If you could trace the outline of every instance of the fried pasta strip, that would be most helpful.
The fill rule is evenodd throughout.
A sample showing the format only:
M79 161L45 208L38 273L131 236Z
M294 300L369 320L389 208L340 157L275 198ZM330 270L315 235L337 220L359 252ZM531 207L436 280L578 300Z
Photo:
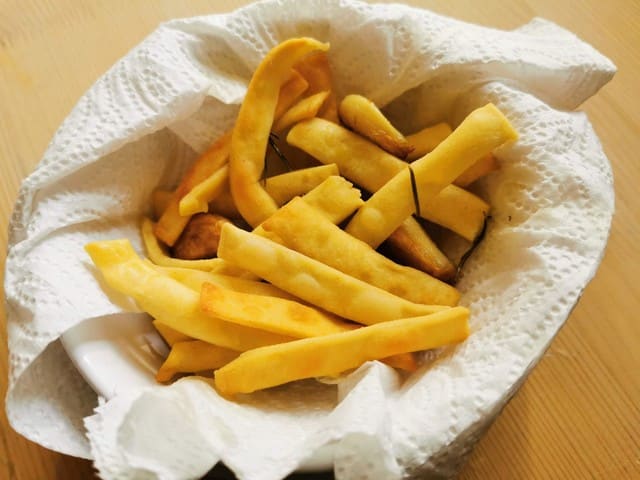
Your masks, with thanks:
M231 141L230 178L231 191L237 207L243 218L254 227L277 210L277 205L261 185L260 180L264 167L264 158L269 136L274 120L279 90L296 62L313 51L326 51L329 45L310 38L296 38L283 42L270 51L262 61L253 75L237 118Z
M275 297L236 292L222 288L210 283L204 283L201 292L201 307L204 312L214 317L236 324L297 338L304 338L352 330L357 326L352 323L347 323L334 315L300 303L296 301Z
M172 347L168 356L156 374L156 380L159 382L168 382L176 375L182 373L195 373L205 371L215 370L227 364L239 356L240 352L229 349L198 340L176 342Z
M329 164L319 166L296 170L265 179L265 189L279 206L283 205L295 197L306 194L319 185L329 177L339 175L338 167L334 164Z
M407 160L415 160L423 156L431 151L449 135L452 131L451 127L446 123L439 123L435 125L427 127L411 135L406 136L407 142L414 148L407 156Z
M424 272L428 273L441 280L450 280L455 274L456 269L448 258L438 247L424 230L415 218L409 216L390 236L387 240L385 245L391 255L403 264L410 266Z
M160 322L157 320L153 320L153 324L156 329L161 336L169 346L172 346L176 343L194 339L177 331Z
M329 91L323 91L302 99L288 110L275 122L272 130L277 133L287 129L296 123L316 116L330 93Z
M490 205L479 197L468 192L453 185L449 185L432 198L426 205L421 193L419 193L420 207L428 207L429 217L430 221L440 225L456 233L470 242L474 241L484 226L484 221L490 210ZM455 217L449 214L450 211L456 211Z
M153 230L157 238L169 246L173 246L189 221L190 217L181 215L179 206L181 198L192 190L191 189L223 167L228 161L231 144L231 131L228 131L203 154L195 162L186 173L172 196L161 217L155 225Z
M364 204L359 190L353 187L353 184L344 178L339 176L330 176L325 180L302 197L306 203L321 212L334 224L339 224L349 217L357 208Z
M232 130L229 130L219 139L203 154L193 164L183 177L164 209L162 214L154 227L156 237L169 246L173 246L189 221L190 216L180 214L180 200L196 186L207 179L228 163L231 149ZM275 108L275 118L279 118L297 99L308 87L307 81L296 71L289 69L285 74L287 78L277 94L277 104Z
M240 393L248 393L301 379L323 376L333 376L357 367L366 362L397 354L434 348L462 341L469 336L468 318L470 313L465 307L455 307L450 309L424 316L400 319L360 328L347 332L299 340L283 344L260 348L245 353L215 372L215 386L221 394L228 396Z
M179 282L160 272L151 265L139 258L128 240L112 240L89 243L85 248L95 265L100 271L109 287L134 299L140 307L161 323L187 336L238 351L243 351L262 346L288 341L292 338L234 324L207 316L200 308L199 294Z
M346 227L347 232L375 247L381 244L407 217L416 212L415 194L417 189L420 210L425 206L444 188L452 182L478 159L505 143L517 139L517 134L504 115L492 104L488 104L471 112L455 130L431 152L411 164L411 171L407 167L397 174L367 200ZM416 188L411 187L415 179Z
M384 150L399 158L404 159L414 148L402 134L389 121L372 101L360 95L348 95L340 102L339 109L339 115L344 124L356 132L367 138Z
M218 253L221 258L236 266L247 270L299 298L311 304L347 319L364 324L372 324L400 318L429 314L449 307L443 306L416 304L357 279L265 238L239 229L228 223L223 228Z
M153 191L151 198L153 216L156 220L160 218L166 209L170 202L173 192L169 190L161 189L157 189Z
M318 118L314 118L297 124L291 129L287 137L289 143L305 151L323 163L336 163L342 175L371 192L375 192L398 173L407 168L407 164L356 134L340 126ZM440 201L435 208L431 202L422 202L420 210L422 218L441 224L466 238L470 232L480 232L484 222L484 214L488 209L488 205L473 194L454 185L447 185L442 190L447 192L447 198L455 198L456 201L443 207ZM474 219L477 221L469 224L463 222ZM475 209L473 215L470 209ZM440 260L445 256L441 255Z
M283 84L280 90L274 116L275 119L279 119L284 113L292 107L295 103L309 88L309 83L299 72L295 70L291 70L289 79Z
M210 259L192 260L179 259L170 256L166 251L165 247L160 244L153 231L154 225L152 221L146 217L142 219L141 228L141 234L147 255L152 262L157 265L169 267L187 268L208 271L219 268L221 263L220 259L214 258Z
M210 283L219 287L241 293L282 298L292 300L297 300L297 298L273 285L263 282L249 279L192 269L171 267L157 267L161 272L178 281L184 285L199 293L205 283Z
M454 184L463 188L473 183L480 178L498 169L499 165L495 156L491 152L477 161L455 180Z
M399 265L377 252L365 243L349 235L299 198L295 198L262 224L266 237L276 242L363 281L403 298L416 303L453 306L457 304L460 295L455 288L416 269Z
M336 176L331 176L310 191L303 197L308 204L317 209L332 222L337 224L349 217L356 209L364 203L360 197L360 192L349 182L342 177ZM211 260L217 260L216 264L210 269L214 272L221 273L226 273L232 275L240 275L242 270L227 262L220 258ZM260 225L253 230L254 235L262 235L264 232Z
M295 65L295 69L308 81L309 87L305 94L309 95L324 91L330 92L328 97L319 113L319 116L335 123L339 123L337 101L333 86L333 77L327 53L322 51L317 51L308 55Z
M179 212L181 216L188 217L197 213L208 212L209 208L209 203L223 192L229 177L229 165L225 165L218 170L205 180L193 187L187 194L183 196L179 203Z

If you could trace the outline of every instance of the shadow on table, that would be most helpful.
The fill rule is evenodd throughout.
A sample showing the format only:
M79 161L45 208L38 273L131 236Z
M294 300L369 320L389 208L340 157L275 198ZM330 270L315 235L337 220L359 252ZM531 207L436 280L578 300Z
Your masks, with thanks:
M235 480L236 478L232 472L222 464L218 464L215 468L210 471L202 480ZM287 480L333 480L334 476L332 472L328 472L326 473L293 474L285 478Z

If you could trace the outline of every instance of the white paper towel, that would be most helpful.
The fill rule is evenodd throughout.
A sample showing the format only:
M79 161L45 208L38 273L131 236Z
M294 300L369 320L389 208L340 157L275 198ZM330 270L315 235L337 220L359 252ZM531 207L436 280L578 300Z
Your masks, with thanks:
M252 5L230 14L171 21L163 25L105 74L84 96L56 134L36 171L23 182L11 223L5 281L11 370L6 412L14 428L27 437L57 451L88 457L93 455L103 478L191 478L202 474L220 459L245 479L275 479L285 476L321 444L336 444L335 468L338 479L452 476L475 441L539 359L597 268L607 239L613 208L611 168L585 115L570 112L605 84L616 70L610 61L568 32L540 18L510 33L476 26L401 5L369 5L352 1L274 0ZM522 135L516 144L499 152L502 168L483 183L483 191L494 207L487 237L464 269L462 304L472 308L472 335L464 344L448 350L402 384L391 369L376 363L366 364L336 388L308 381L252 395L240 404L221 399L203 379L182 380L171 387L131 393L103 404L86 420L91 450L82 427L82 418L90 414L98 399L71 365L57 339L68 328L88 318L120 312L93 275L82 246L92 240L125 236L138 245L137 219L148 207L149 194L156 186L173 184L188 163L232 123L250 76L266 52L283 39L306 34L331 43L330 57L339 94L362 93L381 105L401 128L408 132L438 120L458 122L472 109L492 100Z

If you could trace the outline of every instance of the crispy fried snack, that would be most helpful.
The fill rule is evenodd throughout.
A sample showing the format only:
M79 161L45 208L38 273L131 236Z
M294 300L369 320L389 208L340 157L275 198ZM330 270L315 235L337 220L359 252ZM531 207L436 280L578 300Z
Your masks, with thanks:
M188 260L195 260L212 258L216 255L221 228L223 224L230 221L222 216L206 213L200 213L193 216L173 248L173 253L176 258Z
M289 341L293 338L237 325L207 316L201 310L199 304L199 294L159 271L138 257L128 240L95 241L84 247L110 287L121 293L132 297L142 309L160 322L187 336L238 351L243 351L262 346Z
M448 308L443 306L415 304L348 275L267 239L226 224L223 229L218 252L219 257L236 266L247 270L307 302L344 318L364 324L372 324L405 317L423 315Z
M379 359L396 354L434 348L464 340L469 334L468 320L469 312L465 307L455 307L444 311L425 316L395 320L342 333L293 341L285 344L261 348L246 352L215 372L215 386L221 394L229 396L239 393L248 393L301 379L322 376L333 376L350 369L356 368L367 361Z
M305 202L323 213L332 223L339 224L347 218L359 207L364 204L360 191L344 178L339 176L330 176L316 187L303 196Z
M473 183L480 178L498 169L499 165L495 156L491 152L478 160L454 181L454 184L463 188Z
M318 51L308 55L295 65L295 69L308 81L309 87L305 94L309 95L324 91L331 91L321 110L319 116L335 123L339 122L337 110L337 102L333 87L332 74L327 53Z
M446 281L452 279L455 274L455 268L451 262L426 233L415 218L409 217L404 221L402 225L395 230L385 242L391 256L402 263L432 275L438 279Z
M295 70L291 70L289 79L283 84L280 90L274 116L275 119L280 118L304 93L308 91L309 85L307 81L299 72Z
M266 237L274 241L347 274L403 298L416 303L455 306L459 299L459 292L453 287L418 270L397 264L374 250L370 246L348 234L331 222L314 208L306 204L304 200L298 197L290 202L262 224Z
M367 138L386 151L397 157L404 159L414 148L407 140L389 121L372 101L360 95L356 95L352 94L345 97L341 102L339 106L339 116L343 123L359 134Z
M229 171L228 165L225 165L209 177L195 186L186 194L182 198L179 203L179 214L186 217L200 213L208 212L210 202L220 195L225 189L226 185L228 185Z
M192 338L177 331L160 322L157 320L153 320L153 324L158 332L169 346L172 346L176 343L184 341L193 340Z
M349 182L343 178L338 176L331 176L310 191L303 197L307 203L320 211L333 223L340 223L355 211L358 207L364 203L360 197L360 192ZM212 266L211 270L218 273L225 273L231 275L239 275L243 274L241 270L218 257L219 262ZM253 230L254 235L263 235L263 229L259 226Z
M183 177L159 220L154 227L156 237L169 246L173 246L179 237L189 220L189 216L182 216L179 209L180 200L196 186L214 174L228 162L231 148L232 129L214 143L204 154L200 156ZM289 69L286 74L287 78L277 94L277 104L275 108L275 118L279 118L281 114L285 112L308 87L306 80L296 71Z
M407 164L359 136L338 125L315 118L297 124L290 131L287 137L289 143L305 151L323 163L336 163L342 175L371 192L375 192L398 173L407 168ZM479 232L483 228L486 204L474 195L454 185L448 185L443 188L448 194L448 198L456 198L456 201L442 208L442 201L436 209L430 201L421 206L420 215L425 219L438 223L466 237L469 231ZM476 219L472 224L462 223ZM459 226L462 231L456 231Z
M488 104L471 112L460 125L441 143L431 152L413 163L397 174L372 196L359 210L346 228L347 232L375 247L379 246L409 216L428 204L439 192L453 181L479 158L505 143L517 139L517 134L504 115L492 104ZM414 202L417 193L419 206Z
M176 375L180 373L194 373L211 370L215 370L225 365L239 356L240 352L217 346L198 340L189 340L175 343L165 361L156 374L156 380L159 382L168 382Z
M303 186L309 181L308 185L312 185L311 176L306 176L312 171L309 169L302 169L305 173L290 172L265 179L266 188L278 205L286 203L295 196L305 194L307 202L312 203L320 209L326 212L332 218L337 215L333 223L340 223L356 210L363 202L360 197L360 192L352 184L342 177L333 175L325 179L319 184L306 191L302 191ZM238 218L234 213L235 205L229 191L225 191L211 205L211 210L229 218ZM300 179L299 174L306 178L302 183L296 184ZM319 170L313 170L313 178L318 174ZM288 183L289 179L293 180Z
M265 189L279 206L283 205L295 197L306 194L319 185L325 180L331 176L335 176L339 175L338 167L334 164L329 164L292 171L268 178L264 180Z
M173 351L158 373L157 380L162 382L170 380L176 373L189 373L218 368L229 361L224 357L224 363L220 363L220 354L234 352L234 359L239 353L196 340L154 319L153 324L169 346L173 346L179 342L191 344L179 346L175 353ZM210 273L192 269L165 267L157 267L164 273L179 281L199 294L204 282L214 282L219 286L239 292L283 298L293 300L297 298L270 284ZM411 372L416 370L418 365L413 355L409 354L399 354L381 360L392 367Z
M192 269L171 267L157 267L161 272L178 281L184 285L199 293L205 283L210 283L220 287L226 289L241 293L274 297L297 301L297 298L273 285L263 282L249 279Z
M414 372L419 368L419 364L414 353L410 352L408 353L404 353L398 354L383 358L380 361L394 368L406 371L407 372Z
M272 130L277 133L286 130L294 124L299 122L316 116L326 100L330 93L329 91L322 91L301 100L284 113L275 123Z
M155 225L154 230L156 237L169 246L173 246L186 226L190 218L189 216L181 216L179 210L179 202L191 189L212 175L227 163L231 145L231 130L222 136L212 147L199 157L183 177L177 188L174 192L170 201L159 220Z
M303 150L324 164L335 163L343 176L371 192L375 192L399 171L406 166L404 162L381 149L366 139L352 132L341 126L319 118L314 118L295 125L289 132L287 136L287 142L292 145Z
M358 207L364 203L360 197L360 192L351 185L348 181L341 177L335 176L331 176L309 192L304 197L308 203L319 210L330 219L333 223L340 223L355 211ZM211 268L212 271L237 276L241 275L246 276L246 272L218 257L218 263ZM257 235L261 235L264 233L262 228L259 226L252 231Z
M479 197L467 191L453 185L449 185L432 198L430 202L424 207L428 207L428 215L431 221L451 230L455 232L470 242L473 242L484 226L485 219L490 210L490 205ZM455 217L448 214L447 211L454 211L457 213ZM424 202L420 193L420 207L422 208Z
M452 131L451 127L445 123L440 123L426 128L406 137L409 144L415 148L407 156L407 160L415 160L423 156L431 151L447 137Z
M275 297L236 292L222 288L210 283L205 283L201 291L200 304L203 311L207 314L220 319L237 324L296 338L304 338L323 335L351 330L357 328L355 324L346 322L332 314L320 310L311 306L304 305L296 301Z
M285 41L274 48L265 56L252 77L234 127L231 143L230 174L231 191L237 207L244 219L254 227L277 210L277 205L259 183L264 167L264 157L269 136L274 119L278 98L278 93L282 85L286 80L294 64L306 55L317 50L326 51L329 45L310 38L299 38Z
M216 258L197 260L186 260L171 257L166 251L165 247L160 244L153 232L153 222L149 219L145 217L142 221L141 226L141 234L147 255L152 262L157 265L171 267L190 268L209 271L215 268L219 268L222 261Z

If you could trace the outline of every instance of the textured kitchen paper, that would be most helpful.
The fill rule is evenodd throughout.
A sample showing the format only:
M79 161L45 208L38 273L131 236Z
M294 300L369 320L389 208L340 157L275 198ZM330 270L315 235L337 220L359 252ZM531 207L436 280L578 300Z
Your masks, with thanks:
M17 431L48 448L78 456L93 457L103 478L194 478L222 460L243 479L275 479L287 475L321 445L332 444L337 478L447 477L454 474L477 439L535 365L594 274L606 243L614 206L611 169L586 115L571 112L612 77L616 67L591 47L552 23L537 19L514 31L497 31L400 5L369 5L352 1L284 0L258 3L230 14L171 21L163 25L113 67L85 94L57 132L37 169L23 182L10 227L5 283L11 368L6 406L10 422ZM481 183L482 193L494 206L487 236L465 267L461 303L472 308L471 337L461 345L442 350L439 356L406 380L381 363L368 363L336 385L305 381L248 396L236 404L219 397L206 379L184 379L172 386L125 393L95 408L99 401L68 360L58 338L67 329L85 319L123 312L97 279L82 246L91 240L128 237L140 248L137 223L155 187L173 185L187 164L232 124L252 72L269 49L287 38L305 35L329 42L338 95L360 92L384 107L396 124L409 133L438 120L457 124L472 109L492 101L503 111L520 133L520 141L497 152L502 168Z

